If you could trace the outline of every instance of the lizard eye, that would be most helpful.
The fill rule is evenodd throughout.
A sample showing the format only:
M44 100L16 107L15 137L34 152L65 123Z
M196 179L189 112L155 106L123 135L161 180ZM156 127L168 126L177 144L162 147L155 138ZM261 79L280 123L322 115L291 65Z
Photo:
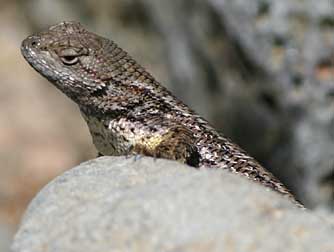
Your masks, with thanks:
M77 48L65 48L67 49L63 49L55 53L59 54L58 55L61 61L66 65L72 65L76 64L79 60L79 58L82 54L81 50Z
M78 61L78 57L73 55L68 55L60 57L62 61L65 65L73 65L77 63Z

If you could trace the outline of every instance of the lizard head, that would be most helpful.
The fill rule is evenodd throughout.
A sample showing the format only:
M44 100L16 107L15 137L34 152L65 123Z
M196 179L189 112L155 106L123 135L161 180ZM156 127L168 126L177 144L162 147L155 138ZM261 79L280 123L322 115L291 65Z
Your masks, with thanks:
M32 35L28 37L22 42L21 51L24 57L33 68L53 83L59 89L75 101L81 97L86 97L93 93L97 93L106 88L107 80L118 74L114 71L119 63L120 54L127 54L117 47L112 41L85 30L81 24L77 22L63 22L56 25L52 26L46 30Z

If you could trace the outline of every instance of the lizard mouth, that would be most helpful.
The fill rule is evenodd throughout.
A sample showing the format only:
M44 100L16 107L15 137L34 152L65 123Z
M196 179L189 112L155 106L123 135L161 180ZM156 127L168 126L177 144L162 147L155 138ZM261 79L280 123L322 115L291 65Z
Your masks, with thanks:
M55 63L50 56L50 54L46 48L41 42L41 40L39 36L33 35L28 37L24 40L23 41L21 45L21 50L22 54L27 61L34 69L40 73L45 77L50 80L55 80L57 79L55 75L53 74L54 72L54 68L53 66Z

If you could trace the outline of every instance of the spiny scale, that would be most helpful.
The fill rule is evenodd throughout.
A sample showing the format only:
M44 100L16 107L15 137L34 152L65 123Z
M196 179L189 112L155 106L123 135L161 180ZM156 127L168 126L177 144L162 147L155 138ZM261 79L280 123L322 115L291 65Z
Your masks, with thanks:
M62 22L42 32L33 35L24 40L22 44L22 53L31 66L53 83L60 90L77 103L89 127L96 149L103 155L120 155L139 154L176 160L197 167L206 166L226 169L260 183L294 200L293 196L276 178L236 145L226 138L217 133L206 121L173 96L170 92L156 81L149 73L113 42L86 30L78 22Z

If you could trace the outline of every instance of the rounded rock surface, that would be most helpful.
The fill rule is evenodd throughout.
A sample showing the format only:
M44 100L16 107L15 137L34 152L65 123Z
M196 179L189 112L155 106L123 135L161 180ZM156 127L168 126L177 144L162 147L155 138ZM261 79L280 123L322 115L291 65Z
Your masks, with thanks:
M82 164L66 172L49 183L33 200L28 208L12 245L12 252L105 251L259 251L313 251L334 252L334 227L311 212L299 209L286 199L264 187L251 182L246 179L223 170L203 169L198 170L170 161L142 157L135 162L133 158L113 157L102 157Z

